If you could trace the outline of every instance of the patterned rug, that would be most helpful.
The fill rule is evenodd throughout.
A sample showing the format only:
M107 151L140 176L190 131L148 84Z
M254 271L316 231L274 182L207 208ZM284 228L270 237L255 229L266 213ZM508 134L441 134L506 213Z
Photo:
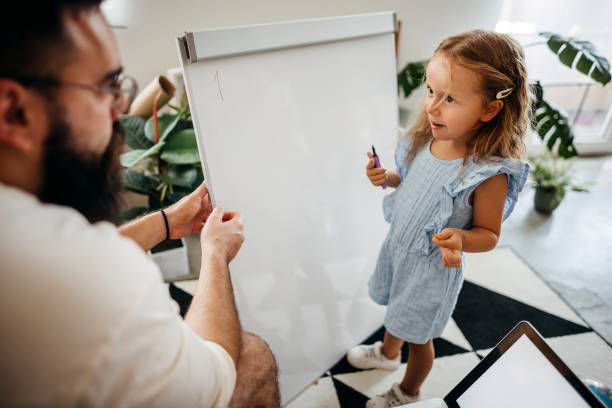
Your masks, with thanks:
M434 340L436 357L433 368L422 388L422 393L427 397L442 397L459 382L518 321L527 320L539 331L553 349L580 378L588 378L612 385L612 348L548 286L538 277L536 273L509 248L502 247L487 253L466 255L465 281L453 315L441 337ZM350 366L344 357L299 395L287 404L287 408L318 407L340 408L351 407L363 407L368 398L387 390L393 382L401 382L407 361L407 345L402 349L402 366L394 372L383 370L359 370ZM169 285L170 294L176 300L184 314L191 300L194 282L177 282ZM361 343L370 344L383 338L384 328L380 328Z

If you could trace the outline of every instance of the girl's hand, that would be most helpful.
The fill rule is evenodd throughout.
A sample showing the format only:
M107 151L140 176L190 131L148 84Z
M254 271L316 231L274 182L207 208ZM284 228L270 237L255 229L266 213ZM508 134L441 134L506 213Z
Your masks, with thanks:
M369 161L366 167L366 174L370 181L374 186L379 186L383 184L386 180L386 176L387 170L381 167L379 168L375 168L375 164L373 158L372 152L367 152L368 158L369 156Z
M454 228L446 228L439 233L441 234L433 235L432 240L436 246L440 247L442 256L442 261L445 266L449 268L456 268L461 266L463 241L461 230Z

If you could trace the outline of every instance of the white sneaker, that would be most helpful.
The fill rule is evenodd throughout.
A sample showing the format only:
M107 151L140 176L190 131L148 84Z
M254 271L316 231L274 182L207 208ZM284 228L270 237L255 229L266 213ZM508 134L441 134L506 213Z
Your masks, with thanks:
M401 351L395 359L389 359L384 356L381 351L382 342L378 341L372 345L361 345L353 347L347 354L347 361L353 366L360 369L379 368L390 370L395 370L400 366L401 360Z
M390 389L384 393L373 398L367 401L366 408L390 408L412 403L417 402L422 400L422 396L420 392L414 397L406 394L400 388L398 383L394 383Z

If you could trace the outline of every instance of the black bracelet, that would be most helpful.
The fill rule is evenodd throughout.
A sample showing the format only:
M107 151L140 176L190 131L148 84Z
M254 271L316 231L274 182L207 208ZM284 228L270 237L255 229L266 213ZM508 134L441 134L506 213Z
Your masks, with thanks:
M163 215L166 231L166 240L169 240L170 238L170 233L169 226L168 222L167 217L163 209L160 209L161 214Z

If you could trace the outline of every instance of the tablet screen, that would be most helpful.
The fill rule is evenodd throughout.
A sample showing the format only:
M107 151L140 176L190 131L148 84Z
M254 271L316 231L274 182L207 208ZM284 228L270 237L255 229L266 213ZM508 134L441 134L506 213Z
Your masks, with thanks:
M461 395L457 399L458 405L463 408L472 408L489 407L506 408L515 407L528 408L535 407L577 408L590 406L538 349L525 335L521 335L518 340Z

